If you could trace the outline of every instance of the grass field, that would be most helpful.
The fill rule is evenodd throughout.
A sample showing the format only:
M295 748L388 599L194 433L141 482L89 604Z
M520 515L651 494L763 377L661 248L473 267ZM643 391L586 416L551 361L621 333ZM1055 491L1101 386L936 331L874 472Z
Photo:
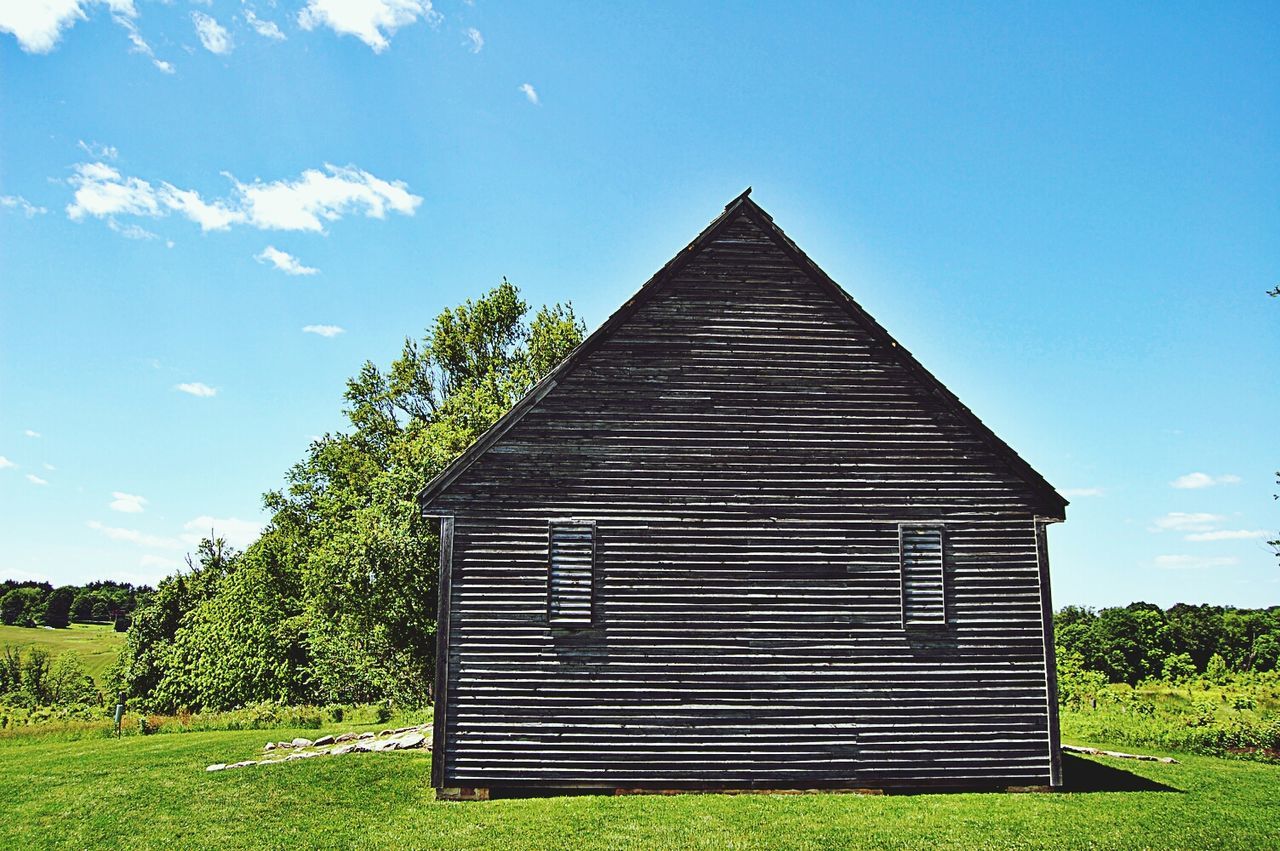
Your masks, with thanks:
M118 651L124 641L124 634L116 632L111 624L73 624L65 629L53 629L21 627L0 625L0 647L9 645L25 649L32 646L43 647L55 656L67 650L75 651L80 657L88 674L92 675L100 688L103 684L103 674L114 663Z
M357 754L208 774L205 765L255 756L267 738L289 738L289 731L239 731L71 741L24 738L0 742L0 848L336 847L498 848L824 848L828 847L965 848L1280 848L1280 765L1180 755L1176 765L1067 757L1068 792L1057 794L937 794L875 797L850 795L573 797L467 803L437 803L429 786L430 755L424 752Z

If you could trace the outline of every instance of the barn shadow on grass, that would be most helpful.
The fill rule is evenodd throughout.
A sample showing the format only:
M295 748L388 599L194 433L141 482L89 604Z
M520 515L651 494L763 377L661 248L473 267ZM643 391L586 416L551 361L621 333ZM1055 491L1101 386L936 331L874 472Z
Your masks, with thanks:
M1148 791L1181 793L1180 790L1112 765L1063 752L1062 757L1063 780L1062 793L1100 792L1129 792Z

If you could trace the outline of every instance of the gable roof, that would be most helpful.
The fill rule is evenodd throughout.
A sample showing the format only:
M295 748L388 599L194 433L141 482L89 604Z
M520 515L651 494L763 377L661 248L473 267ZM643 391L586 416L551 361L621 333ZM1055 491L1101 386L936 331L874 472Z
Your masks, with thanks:
M1040 509L1051 519L1064 520L1067 500L903 347L845 291L825 273L774 223L772 217L750 198L750 187L726 205L724 211L663 267L493 425L419 492L418 499L422 510L479 459L586 358L599 347L644 304L651 300L676 273L733 221L746 216L800 267L802 271L925 386L942 400L1012 472L1027 483L1041 501Z

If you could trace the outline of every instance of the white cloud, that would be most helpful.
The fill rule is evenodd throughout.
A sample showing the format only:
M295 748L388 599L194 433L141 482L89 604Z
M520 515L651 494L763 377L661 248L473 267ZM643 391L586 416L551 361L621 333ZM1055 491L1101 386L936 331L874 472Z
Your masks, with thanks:
M87 523L88 527L101 533L112 540L128 542L144 547L154 549L179 550L183 548L183 542L175 538L168 538L144 533L138 530L108 526L95 520Z
M131 0L20 0L11 0L0 4L0 31L13 34L24 51L32 53L46 53L52 50L60 39L63 31L73 26L78 21L88 19L84 9L92 5L105 5L113 12L131 17L137 14Z
M1185 536L1185 540L1198 542L1228 540L1264 539L1270 537L1273 533L1263 530L1217 530L1190 534Z
M76 164L74 173L68 181L75 189L72 203L66 207L69 218L78 221L87 215L100 218L121 214L125 214L156 217L164 213L153 187L146 181L135 178L125 178L113 167L101 162Z
M0 454L0 469L12 468L16 468L18 465L8 459L4 456Z
M534 87L529 83L526 82L521 84L518 88L526 97L531 104L538 105L540 104L540 99L538 94Z
M202 231L225 230L232 224L244 222L244 215L239 211L231 208L221 201L206 202L198 193L192 190L182 190L166 182L162 184L159 198L170 209L178 212L201 227Z
M47 481L33 474L26 474L25 478L33 484L42 486L48 484Z
M1104 489L1096 487L1087 487L1085 488L1072 488L1064 489L1060 492L1064 497L1075 498L1092 497L1101 496L1105 493Z
M111 161L119 157L118 149L112 146L105 145L94 142L86 142L82 140L77 142L77 146L92 158L98 160L110 159Z
M287 37L276 23L258 18L252 10L246 9L244 13L246 20L253 29L261 36L275 40L283 40Z
M254 258L260 262L272 264L277 269L289 275L315 275L319 270L315 268L305 266L293 255L269 245Z
M221 55L230 52L233 46L231 38L227 30L222 26L212 16L196 11L191 13L191 17L201 44L210 52Z
M38 438L42 437L41 433L31 429L24 429L24 435L29 438Z
M412 24L420 17L432 26L437 26L444 16L432 9L431 0L310 0L298 15L298 24L307 31L323 25L339 34L354 35L379 54L389 46L389 38L399 28Z
M1151 531L1170 531L1203 532L1211 531L1225 517L1208 513L1171 512L1154 520L1154 525Z
M146 56L158 70L170 74L174 73L174 67L171 63L158 59L150 45L142 36L132 18L136 17L136 12L133 12L131 2L128 14L113 14L113 20L125 30L132 46L130 52Z
M144 505L149 501L142 496L119 492L112 492L113 500L108 506L112 510L124 513L141 513L145 510Z
M261 229L314 231L323 232L325 221L336 221L348 212L362 212L368 217L383 219L388 210L412 216L423 199L410 193L403 181L386 181L354 166L341 167L325 164L327 174L315 169L306 170L296 181L255 182L251 184L236 184L242 207L249 223Z
M184 524L184 533L180 536L183 541L193 546L198 545L201 539L209 537L211 533L226 540L228 544L238 549L243 550L257 539L262 532L263 523L235 518L218 518L207 515L202 515L191 520Z
M200 382L193 382L189 383L182 383L175 385L175 389L188 394L199 397L211 397L217 394L217 389Z
M20 196L0 196L0 206L9 209L13 209L21 211L28 218L32 218L37 215L41 215L48 212L46 208L32 204L26 198Z
M44 469L51 471L55 471L56 467L53 465L46 462L42 464Z
M1228 474L1214 476L1201 472L1193 472L1177 478L1170 483L1171 487L1178 489L1198 489L1213 486L1219 484L1237 484L1242 480L1238 475Z
M303 332L317 335L328 338L332 338L346 331L342 327L334 325L308 325L303 327Z
M465 43L473 54L478 54L483 48L485 42L483 36L475 27L466 29L465 34L468 40Z
M1155 566L1164 569L1196 569L1231 566L1237 563L1238 559L1231 557L1210 557L1186 555L1160 555L1155 558Z
M243 183L228 175L234 185L232 198L206 200L195 190L182 189L163 181L157 186L146 180L123 175L114 167L103 162L77 163L68 182L75 190L72 203L65 208L70 219L78 221L87 216L104 219L124 215L159 218L175 211L207 231L228 229L232 224L248 224L263 230L307 231L324 232L325 223L340 220L344 215L362 213L367 217L383 219L389 211L412 216L423 199L411 193L403 181L387 181L357 167L325 164L325 171L307 169L295 180Z

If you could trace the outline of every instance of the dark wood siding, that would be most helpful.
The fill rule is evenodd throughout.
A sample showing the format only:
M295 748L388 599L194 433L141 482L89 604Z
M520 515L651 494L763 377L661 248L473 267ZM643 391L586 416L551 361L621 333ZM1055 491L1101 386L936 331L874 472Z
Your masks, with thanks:
M742 215L719 229L702 249L434 500L430 509L455 515L451 583L443 786L795 785L922 786L1045 784L1050 781L1049 716L1036 510L1042 501L938 391L921 382L896 353L831 298L753 217ZM585 630L559 631L548 625L548 522L565 516L595 520L594 624ZM903 629L899 525L924 522L945 529L946 623Z

